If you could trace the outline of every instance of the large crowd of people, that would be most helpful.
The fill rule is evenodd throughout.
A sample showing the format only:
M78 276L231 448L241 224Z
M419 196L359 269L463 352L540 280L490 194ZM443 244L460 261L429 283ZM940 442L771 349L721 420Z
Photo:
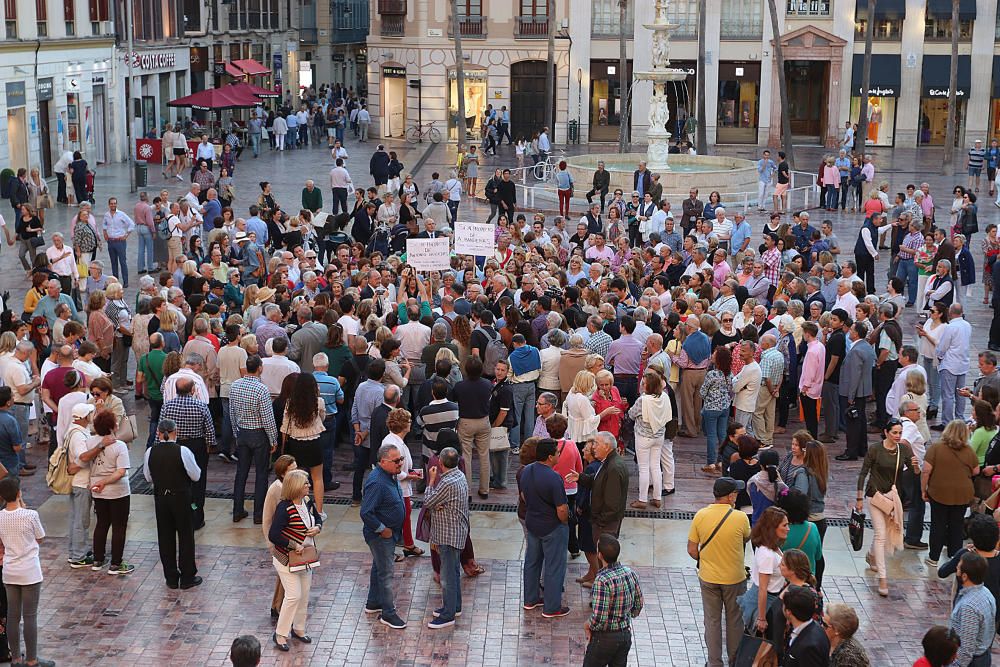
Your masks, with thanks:
M79 201L66 235L45 234L42 196L13 199L16 239L31 283L20 314L7 313L0 336L0 461L13 482L37 474L24 449L41 446L65 472L71 505L68 567L128 575L129 447L138 430L120 397L130 393L150 406L144 475L153 488L163 576L169 589L198 586L193 534L203 526L208 466L233 466L233 520L260 523L276 570L273 644L282 652L312 640L306 632L317 537L325 521L324 494L348 482L373 559L366 611L390 628L407 627L393 593L395 563L430 552L443 597L426 624L433 629L455 625L462 611L461 575L479 575L469 517L472 488L481 501L516 478L519 514L526 542L522 606L553 619L570 613L563 599L567 561L584 552L589 568L577 581L593 594L586 665L623 664L631 645L631 620L643 607L639 578L618 559L625 508L656 510L677 488L674 442L704 438L704 474L712 478L715 500L692 521L687 550L698 565L709 666L734 661L746 629L763 634L783 664L869 665L854 610L823 595L825 516L831 461L862 461L853 502L875 527L867 558L879 595L889 595L888 561L897 549L928 549L927 562L960 583L950 628L933 628L924 640L927 664L987 664L995 624L997 544L993 479L999 467L1000 376L993 350L979 353L979 380L967 388L972 332L964 314L980 277L987 302L996 288L997 226L987 225L980 271L970 251L977 228L975 193L956 186L952 208L935 206L928 184L908 185L891 203L888 182L875 182L871 160L825 159L827 210L863 201L864 222L854 244L835 235L835 222L787 208L787 162L760 158L761 209L775 177L774 211L760 230L715 192L670 203L657 176L639 163L631 192L614 189L600 166L581 217L570 219L571 198L559 197L560 216L521 208L510 169L497 168L483 184L497 247L486 258L452 254L449 267L420 273L407 263L407 240L454 237L459 207L476 192L480 158L471 147L458 168L419 187L394 152L376 147L365 175L343 146L345 126L368 138L362 109L320 101L266 119L279 151L313 143L331 150L330 207L319 177L305 182L298 200L266 183L233 185L240 152L196 152L188 193L142 192L131 211ZM7 580L7 596L24 606L27 665L37 664L27 610L38 602L35 582ZM30 555L27 521L0 518L5 551ZM127 299L129 247L138 247L138 295ZM337 447L351 448L353 462L346 474L333 463ZM838 190L856 168L867 176L850 196ZM188 166L177 153L163 173L183 179ZM963 548L963 523L970 512L979 536ZM0 484L9 512L19 512L17 489ZM790 450L779 454L776 435L792 431ZM919 313L913 331L899 323L907 310ZM882 252L891 255L887 275L874 271ZM925 503L930 505L929 544L923 541ZM164 265L152 261L157 243L168 250ZM252 467L255 475L250 508L244 490ZM747 541L753 548L749 572L743 568Z

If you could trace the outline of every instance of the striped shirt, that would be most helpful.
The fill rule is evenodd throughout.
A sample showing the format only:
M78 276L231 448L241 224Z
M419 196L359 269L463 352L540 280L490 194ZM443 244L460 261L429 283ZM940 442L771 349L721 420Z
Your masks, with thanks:
M760 258L764 265L764 274L773 286L778 284L781 261L781 252L775 247L765 251Z
M420 410L417 420L423 427L423 445L433 451L437 451L437 438L440 431L445 428L455 429L458 423L459 415L457 403L444 399L432 401Z
M234 435L238 438L240 430L265 430L272 445L278 443L277 430L274 417L274 411L269 391L257 375L248 375L234 382L230 389L230 412Z
M761 384L764 385L766 380L770 379L772 384L776 387L779 385L783 377L784 369L784 358L780 350L775 347L771 347L762 354L760 359L761 377Z
M974 147L969 149L968 154L968 165L969 169L982 169L986 154L986 150L982 148L976 148Z
M631 629L631 619L636 617L641 613L643 606L643 598L637 575L628 567L620 563L615 563L600 570L593 583L591 607L592 609L588 625L592 632L616 632Z
M180 441L192 439L204 439L207 447L215 447L215 432L213 420L206 404L190 396L180 396L166 401L162 407L160 419L172 419L176 425L176 440Z
M918 251L925 247L925 245L922 232L918 231L907 234L903 239L900 246L900 259L914 259Z
M586 348L590 353L599 355L603 358L607 358L609 349L613 339L605 331L599 331L592 334L586 344Z

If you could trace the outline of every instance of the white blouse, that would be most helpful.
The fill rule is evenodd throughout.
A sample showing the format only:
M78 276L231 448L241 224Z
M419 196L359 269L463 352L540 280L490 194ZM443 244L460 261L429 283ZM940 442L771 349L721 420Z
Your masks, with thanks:
M567 417L568 425L565 438L578 442L583 442L596 434L600 421L588 396L572 391L566 396L563 406L562 413Z

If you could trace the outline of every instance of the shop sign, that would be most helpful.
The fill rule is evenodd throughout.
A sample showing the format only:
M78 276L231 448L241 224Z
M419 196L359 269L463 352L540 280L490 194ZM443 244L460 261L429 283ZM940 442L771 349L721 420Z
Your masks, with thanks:
M367 56L366 52L358 52L355 56L356 63L361 64L367 63Z
M898 94L894 88L877 86L869 88L868 96L873 97L896 97ZM859 87L857 91L859 96L862 95L862 88Z
M208 47L190 47L190 67L192 72L204 72L208 71L209 60L208 55Z
M131 55L133 68L144 70L163 69L163 68L170 69L174 68L176 64L176 55L172 52L161 52L145 53L133 52Z
M345 54L341 53L335 53L332 58L333 62L337 62L341 63L345 62Z
M36 87L37 97L38 101L48 101L54 98L53 92L54 94L53 78L47 78L45 79L39 79Z
M925 96L935 98L945 98L949 97L950 89L941 89L932 87L925 90ZM958 89L956 92L956 97L963 97L967 95L966 91L962 89Z
M80 90L80 83L78 78L72 77L68 77L66 81L66 85L67 91L72 92Z
M406 67L387 66L383 66L382 71L383 77L390 78L406 78Z
M105 85L106 81L104 73L96 73L92 75L92 85Z
M9 82L5 84L6 100L6 104L8 108L18 107L22 107L26 105L26 91L25 84L22 80L21 82Z
M273 72L275 89L280 91L282 79L282 73L283 55L280 53L274 53L272 56L272 70Z

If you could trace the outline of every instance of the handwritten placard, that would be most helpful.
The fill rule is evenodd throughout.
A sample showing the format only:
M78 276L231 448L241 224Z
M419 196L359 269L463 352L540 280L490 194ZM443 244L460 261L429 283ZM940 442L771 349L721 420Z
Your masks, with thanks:
M492 256L496 248L494 224L488 223L456 222L454 226L455 232L455 252L459 254L482 256Z
M446 270L450 268L450 244L448 238L435 238L433 239L407 239L407 263L418 271L429 271Z

